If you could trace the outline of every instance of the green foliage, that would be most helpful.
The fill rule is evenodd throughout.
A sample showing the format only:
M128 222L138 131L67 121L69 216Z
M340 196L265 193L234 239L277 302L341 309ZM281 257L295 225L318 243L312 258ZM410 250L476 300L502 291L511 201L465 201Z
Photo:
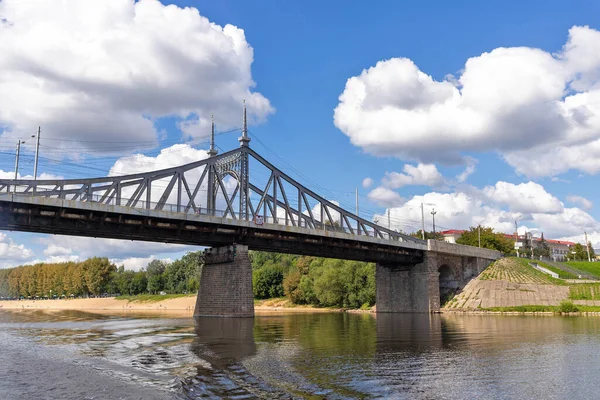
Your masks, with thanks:
M280 297L284 295L283 282L284 279L283 268L274 265L269 263L265 266L254 270L252 274L253 293L256 298L261 299Z
M149 292L156 293L164 290L167 286L172 293L193 292L198 291L199 281L199 252L185 254L180 260L168 265L156 259L147 265L147 270L137 271L125 270L123 266L117 267L109 262L108 258L95 257L81 262L72 262L49 264L42 263L0 270L0 297L50 297L95 295L120 293L124 295L135 295Z
M199 258L201 254L200 252L189 252L180 259L175 261L167 266L164 273L164 287L167 292L172 293L179 293L194 292L198 290L199 284L198 278L200 271L200 262Z
M481 243L480 247L499 251L505 254L509 254L513 251L514 243L511 239L507 238L503 233L498 233L494 232L493 228L487 227L480 227ZM467 245L477 247L479 246L479 227L471 227L469 230L464 232L456 241L457 244Z
M556 311L558 312L565 313L578 312L580 311L578 307L574 303L565 300L561 302Z
M273 253L252 252L253 278L253 286L255 297L262 298L278 297L284 294L293 304L310 304L315 306L353 308L370 308L375 302L375 265L370 263L311 257L292 256Z
M82 267L85 280L85 284L90 294L97 295L103 293L110 277L111 272L116 271L116 266L115 266L109 262L108 258L93 257L83 262ZM49 271L53 269L47 267L44 271Z
M551 255L551 250L547 242L544 237L543 232L541 238L539 245L538 246L534 248L534 256L538 257L544 257L549 258Z
M146 270L148 276L157 276L161 275L165 272L166 266L165 262L157 259L153 260L147 265Z
M576 243L567 254L567 260L572 261L588 261L588 255L587 251L586 246L579 243ZM595 260L595 253L592 245L588 242L588 246L590 253L590 258Z

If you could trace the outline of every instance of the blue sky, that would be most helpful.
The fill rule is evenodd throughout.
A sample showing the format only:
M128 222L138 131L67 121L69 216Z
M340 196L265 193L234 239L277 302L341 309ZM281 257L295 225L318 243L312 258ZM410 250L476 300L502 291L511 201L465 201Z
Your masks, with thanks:
M198 150L206 149L207 120L214 111L219 131L241 126L241 98L247 98L251 120L252 147L292 176L294 169L328 191L323 194L352 208L357 187L363 216L371 219L390 211L394 228L405 231L418 230L420 202L438 210L438 227L465 229L479 221L509 233L515 217L521 216L522 229L552 237L578 239L585 230L600 245L600 215L597 210L600 145L599 57L600 51L600 4L592 1L379 2L181 1L168 8L155 1L112 0L102 3L67 1L57 8L48 1L21 2L8 0L0 1L0 51L6 55L0 63L0 175L8 177L14 175L14 146L18 138L26 138L42 124L40 172L67 178L106 175L118 159L139 152L149 157L148 169L184 159L170 149L158 163L157 154L177 143L186 143ZM138 268L150 257L175 258L188 248L128 244L7 232L0 236L0 268L44 259L82 259L96 252ZM32 174L32 139L24 146L19 174ZM225 151L237 146L237 132L217 136L217 144ZM186 158L202 153L189 150Z

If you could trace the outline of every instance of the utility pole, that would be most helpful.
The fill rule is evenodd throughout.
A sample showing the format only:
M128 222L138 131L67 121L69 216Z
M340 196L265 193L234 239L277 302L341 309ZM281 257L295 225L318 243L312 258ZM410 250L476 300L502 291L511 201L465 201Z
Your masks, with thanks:
M433 239L436 240L436 236L435 223L435 214L437 213L434 208L431 212L431 213L433 217Z
M533 233L530 233L531 236L530 237L531 254L531 259L534 259L534 240Z
M215 148L215 130L214 117L215 116L211 115L211 134L210 147L208 152L206 153L210 156L208 157L212 157L217 156L218 152Z
M588 262L591 262L590 250L589 249L589 244L587 236L587 232L584 230L586 246L587 254L588 258Z
M37 137L36 142L37 140L36 147L34 165L34 175L33 177L35 181L37 178L38 157L39 153L40 137L41 129L40 125L39 127L38 125Z
M421 204L422 228L422 239L425 240L425 229L424 212L424 206L422 202Z
M358 188L356 188L355 191L356 210L356 214L358 218L359 215L359 211L358 196Z
M25 141L19 140L18 139L16 151L15 171L15 178L13 179L17 180L18 178L19 161L20 151L20 145L25 143ZM15 192L16 190L16 185L15 187Z
M388 225L388 230L392 229L391 228L390 217L390 210L388 207L387 211Z

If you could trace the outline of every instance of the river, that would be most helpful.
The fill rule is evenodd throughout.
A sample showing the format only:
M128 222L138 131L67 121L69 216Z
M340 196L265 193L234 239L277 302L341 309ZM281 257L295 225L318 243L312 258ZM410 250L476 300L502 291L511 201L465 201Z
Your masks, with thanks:
M321 398L334 399L368 398L429 399L600 399L600 356L600 317L584 317L460 315L380 315L337 313L283 314L260 315L253 319L216 319L171 318L167 315L103 315L71 311L0 311L0 399L187 399L206 398L263 399Z

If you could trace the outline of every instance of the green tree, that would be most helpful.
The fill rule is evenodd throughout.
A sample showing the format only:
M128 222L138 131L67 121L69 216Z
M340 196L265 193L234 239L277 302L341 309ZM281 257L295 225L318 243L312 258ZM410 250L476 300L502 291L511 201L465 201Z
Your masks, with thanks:
M106 258L94 257L83 262L83 269L86 287L91 294L97 295L102 293L105 289L111 273L116 270L116 266L110 263L110 261Z
M588 255L587 250L585 245L578 243L573 246L567 254L567 259L571 261L588 261ZM595 260L595 253L592 246L590 242L588 242L588 246L590 253L590 258Z
M275 265L269 264L261 268L253 271L252 275L253 293L256 298L261 299L279 297L284 296L283 280L284 278L283 269Z
M470 230L464 232L456 241L457 244L467 245L477 247L479 246L479 233L481 236L481 247L499 251L505 254L510 254L513 250L514 246L514 242L502 233L497 233L490 227L481 227L479 232L479 227L470 227Z
M166 268L166 264L160 260L153 260L146 266L147 278L147 291L150 293L158 293L164 289L165 280L164 273Z
M544 237L543 232L541 236L540 242L536 248L534 248L534 255L538 257L543 257L550 258L551 254L551 250L547 242Z

